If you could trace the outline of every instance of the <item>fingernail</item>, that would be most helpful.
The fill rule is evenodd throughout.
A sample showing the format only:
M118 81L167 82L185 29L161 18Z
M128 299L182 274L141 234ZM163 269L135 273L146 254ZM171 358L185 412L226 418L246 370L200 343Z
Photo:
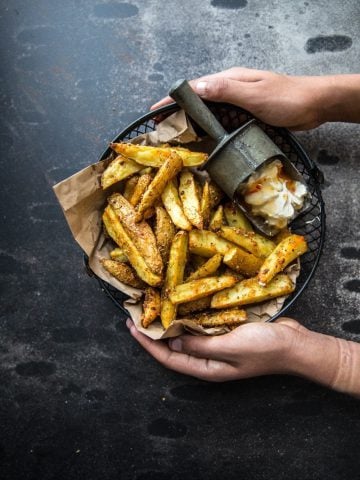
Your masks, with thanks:
M196 85L196 92L200 95L205 95L206 93L208 82L204 81L199 81Z
M132 322L130 318L129 317L126 321L126 326L130 329L132 325Z
M180 352L182 349L182 341L179 339L175 339L170 341L170 347L172 350Z

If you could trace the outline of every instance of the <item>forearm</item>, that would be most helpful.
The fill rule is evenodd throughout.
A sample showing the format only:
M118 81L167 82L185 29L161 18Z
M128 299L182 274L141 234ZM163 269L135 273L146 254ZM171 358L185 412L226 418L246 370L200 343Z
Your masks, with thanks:
M291 353L291 357L290 361L293 366L293 373L338 391L352 395L360 398L360 344L329 336L314 332L308 331L303 333Z
M360 123L360 74L349 74L347 75L336 75L320 77L313 77L317 79L315 84L318 88L314 89L316 97L315 101L316 107L319 113L319 117L320 123L331 122L343 122Z

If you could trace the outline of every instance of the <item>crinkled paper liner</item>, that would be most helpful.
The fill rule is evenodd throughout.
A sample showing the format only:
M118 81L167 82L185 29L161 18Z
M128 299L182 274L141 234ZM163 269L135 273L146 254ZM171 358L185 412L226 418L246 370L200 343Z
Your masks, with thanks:
M100 262L102 258L109 258L110 251L114 248L112 242L104 237L102 223L102 214L111 193L119 190L119 184L112 186L104 191L101 186L101 175L114 157L114 155L106 159L87 167L55 185L53 188L74 238L89 258L89 265L92 271L100 278L128 296L124 304L136 326L141 332L153 339L160 339L178 336L186 330L197 335L217 335L226 333L230 331L229 327L204 328L192 321L183 319L176 319L165 331L158 320L145 329L141 325L142 302L141 298L144 292L124 284L113 277L104 269ZM210 152L213 145L212 141L199 140L192 127L188 122L183 111L179 110L157 125L156 130L139 136L131 140L132 143L151 145L157 145L161 143L186 143L189 149ZM249 322L265 322L278 313L282 307L286 297L280 297L261 304L246 308ZM286 271L295 284L300 271L299 262L290 266Z

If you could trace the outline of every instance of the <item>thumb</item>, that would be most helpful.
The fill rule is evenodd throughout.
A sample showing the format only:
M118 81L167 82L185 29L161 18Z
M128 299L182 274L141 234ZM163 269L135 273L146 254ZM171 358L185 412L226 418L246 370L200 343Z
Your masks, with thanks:
M171 350L187 354L201 358L207 358L217 360L224 360L225 351L224 345L226 344L226 340L224 344L224 335L220 336L204 336L182 335L169 341L169 346Z
M287 317L280 317L274 322L280 324L289 326L291 328L299 331L306 330L306 327L305 327L295 320L291 318Z
M193 88L198 95L205 99L218 102L225 102L234 104L247 109L249 105L249 84L251 89L255 84L252 82L240 82L240 81L222 77L202 79L193 84Z

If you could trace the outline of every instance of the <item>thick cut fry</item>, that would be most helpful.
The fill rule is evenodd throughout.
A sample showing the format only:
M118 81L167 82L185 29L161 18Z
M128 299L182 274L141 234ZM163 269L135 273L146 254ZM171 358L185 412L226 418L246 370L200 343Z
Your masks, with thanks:
M141 221L144 212L152 206L153 206L156 200L160 197L169 181L181 170L183 164L180 156L176 152L172 152L170 156L167 158L159 169L143 196L138 207L136 217L136 221Z
M124 263L128 262L128 259L121 248L114 248L110 253L110 255L111 259L116 261Z
M203 225L205 229L208 226L210 218L211 210L211 205L210 190L209 183L210 182L206 181L203 186L201 201L201 213L203 220Z
M247 318L247 314L245 310L241 309L234 308L234 309L225 310L220 312L210 313L205 313L199 314L189 318L205 328L209 328L223 326L237 326L246 322Z
M138 176L140 175L134 175L127 180L124 187L123 195L129 202L131 197L132 196L135 189L138 181L140 177Z
M176 232L175 227L170 217L164 208L160 206L156 206L156 214L155 233L157 245L159 249L164 265L168 263L170 249L173 238Z
M211 208L212 209L218 205L221 200L224 196L224 194L220 188L212 181L211 182L210 180L209 185L210 209Z
M128 234L151 270L156 274L161 275L163 267L162 259L159 251L157 247L155 236L150 226L145 221L138 223L135 222L135 217L136 213L134 208L121 194L115 193L108 200L115 213L117 214L125 230Z
M182 158L184 166L194 167L200 165L206 161L208 157L207 153L198 152L194 152L184 148L174 147L176 148L168 147L167 148L148 146L138 145L127 143L111 143L110 146L114 151L134 160L141 165L160 168L166 156L170 156L171 153L175 152Z
M157 286L161 284L162 280L162 276L152 272L132 240L124 228L117 215L111 206L109 204L105 209L103 216L103 221L111 238L122 248L129 261L141 279L151 286Z
M188 231L192 229L192 225L191 224L185 215L183 210L181 201L179 197L177 188L173 180L168 183L163 192L161 197L164 206L167 212L171 218L173 222L179 229Z
M268 284L275 275L283 270L287 265L307 251L307 245L304 236L292 234L281 241L272 252L265 260L258 274L258 281L262 284Z
M218 207L212 215L210 220L209 227L210 230L216 232L223 226L224 220L223 206L219 205Z
M203 297L205 297L214 293L232 286L237 282L236 278L232 276L220 276L218 277L209 277L196 280L179 285L174 288L170 294L170 299L173 304L178 304L193 301Z
M145 289L145 295L143 303L143 313L141 317L141 323L144 328L146 328L155 320L160 316L161 306L160 292L156 289L149 287Z
M194 176L191 172L187 170L183 170L180 175L179 188L179 193L183 208L185 214L187 218L193 225L199 229L203 229L203 220L200 205L200 201L198 195L198 189L195 180Z
M255 276L258 273L263 261L263 260L257 257L250 253L246 252L240 248L234 247L227 252L224 256L223 261L227 266L239 273L249 277Z
M229 226L232 227L240 228L247 231L253 231L253 228L248 220L240 209L233 203L228 202L224 207L224 212L226 220Z
M181 316L187 315L196 312L202 311L207 309L210 308L211 300L211 296L207 296L194 301L189 302L178 305L178 314Z
M135 288L144 288L145 284L137 275L134 269L130 266L128 264L108 259L102 259L102 264L105 269L114 277L121 282L127 285L131 286Z
M211 257L217 254L225 255L229 250L235 247L234 244L220 237L213 232L206 230L192 230L189 234L189 249L191 253L199 255L205 257Z
M105 170L102 175L101 180L101 185L103 189L105 189L117 182L118 182L126 178L142 169L142 165L137 164L136 162L121 155L119 155L113 160Z
M170 251L169 260L161 296L161 321L164 328L167 329L171 323L176 317L177 307L172 302L169 297L170 291L183 281L184 271L186 262L188 245L188 233L180 230L175 236L172 243Z
M136 185L129 200L129 201L134 207L139 203L147 188L153 180L153 176L150 174L145 174L140 176Z
M294 291L295 286L289 277L284 274L279 274L266 286L260 286L256 277L241 281L231 288L222 291L215 294L212 298L211 307L217 309L257 303L277 297L287 295Z
M222 260L222 256L220 254L216 254L207 261L188 277L186 281L188 282L194 280L195 280L213 275L218 269L220 265Z
M250 253L251 253L260 258L265 258L275 249L276 245L275 243L261 235L254 232L249 232L242 229L225 226L222 226L219 232L218 232L220 236L228 240L241 247Z

